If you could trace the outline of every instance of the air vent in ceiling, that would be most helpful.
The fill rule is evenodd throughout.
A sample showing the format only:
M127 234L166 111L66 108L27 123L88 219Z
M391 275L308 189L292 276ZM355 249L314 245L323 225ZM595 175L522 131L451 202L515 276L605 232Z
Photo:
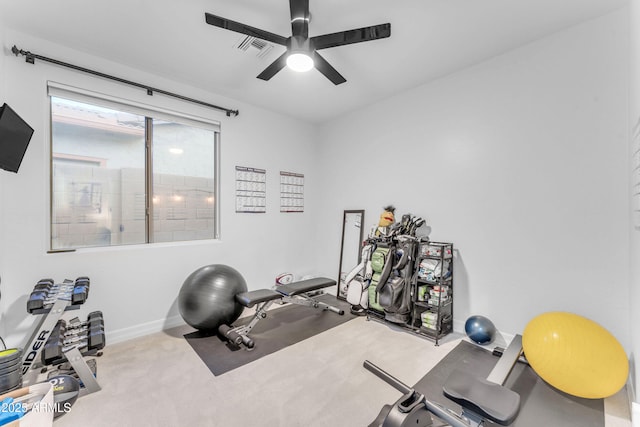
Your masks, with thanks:
M251 52L260 58L264 58L275 45L260 39L251 36L247 36L241 38L233 47L237 49L246 52Z

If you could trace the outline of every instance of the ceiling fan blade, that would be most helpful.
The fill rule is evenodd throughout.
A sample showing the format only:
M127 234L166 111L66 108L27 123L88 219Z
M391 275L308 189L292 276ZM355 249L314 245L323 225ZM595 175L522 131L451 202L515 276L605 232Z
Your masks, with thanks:
M264 70L256 77L258 78L267 81L271 79L274 75L284 68L286 64L286 59L288 55L288 51L286 51L273 62Z
M247 35L281 45L286 45L288 39L276 34L243 24L224 18L209 13L205 13L206 23L214 26Z
M334 68L319 54L316 52L313 53L315 68L319 71L332 82L336 85L346 82L346 79Z
M391 23L386 23L384 24L376 25L357 29L334 33L317 36L310 38L315 49L322 49L356 43L385 38L389 37L391 32Z
M308 39L309 10L309 0L290 0L290 9L292 32L293 36L301 36Z

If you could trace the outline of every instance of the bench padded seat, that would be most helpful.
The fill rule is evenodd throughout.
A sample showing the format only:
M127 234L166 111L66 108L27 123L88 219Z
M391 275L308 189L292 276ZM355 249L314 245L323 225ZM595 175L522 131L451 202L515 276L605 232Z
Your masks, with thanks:
M325 278L314 278L291 283L290 284L282 285L276 287L277 292L278 292L285 296L294 296L300 294L336 285L336 281L331 279Z
M503 386L472 375L459 370L454 370L444 383L443 390L445 396L464 407L484 417L501 425L508 425L512 423L518 414L520 405L520 396L515 392Z
M239 303L246 307L250 308L256 304L268 301L282 298L283 294L270 289L261 289L242 293L236 295L235 298Z

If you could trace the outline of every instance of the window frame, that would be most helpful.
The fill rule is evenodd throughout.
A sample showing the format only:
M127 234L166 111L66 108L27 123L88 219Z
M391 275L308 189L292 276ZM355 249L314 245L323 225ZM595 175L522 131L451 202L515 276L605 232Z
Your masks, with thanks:
M48 219L48 253L65 252L85 249L108 248L119 248L143 245L158 244L183 244L193 242L217 241L221 239L220 234L220 177L221 173L220 160L220 151L221 129L220 122L188 113L92 91L55 82L47 81L47 94L49 109L48 119L49 123L49 151L48 155L49 171L49 187L48 196L49 200ZM52 97L61 98L139 115L145 116L145 242L130 244L123 244L99 246L82 246L75 248L54 248L53 229L54 207L54 199L53 195L54 183L53 170L54 154ZM213 237L209 239L183 240L153 242L154 221L153 216L153 150L152 123L154 119L171 121L180 124L213 131L214 139L213 143L214 153L214 190L215 202L213 207L214 211Z

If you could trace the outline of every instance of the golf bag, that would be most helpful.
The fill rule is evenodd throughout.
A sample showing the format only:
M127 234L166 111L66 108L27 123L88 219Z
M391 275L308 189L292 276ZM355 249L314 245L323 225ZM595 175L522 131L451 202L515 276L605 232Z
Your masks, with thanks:
M409 323L411 314L411 283L413 272L416 248L416 241L406 241L402 243L396 241L392 251L393 262L386 280L377 289L379 305L383 308L386 320L395 323Z

